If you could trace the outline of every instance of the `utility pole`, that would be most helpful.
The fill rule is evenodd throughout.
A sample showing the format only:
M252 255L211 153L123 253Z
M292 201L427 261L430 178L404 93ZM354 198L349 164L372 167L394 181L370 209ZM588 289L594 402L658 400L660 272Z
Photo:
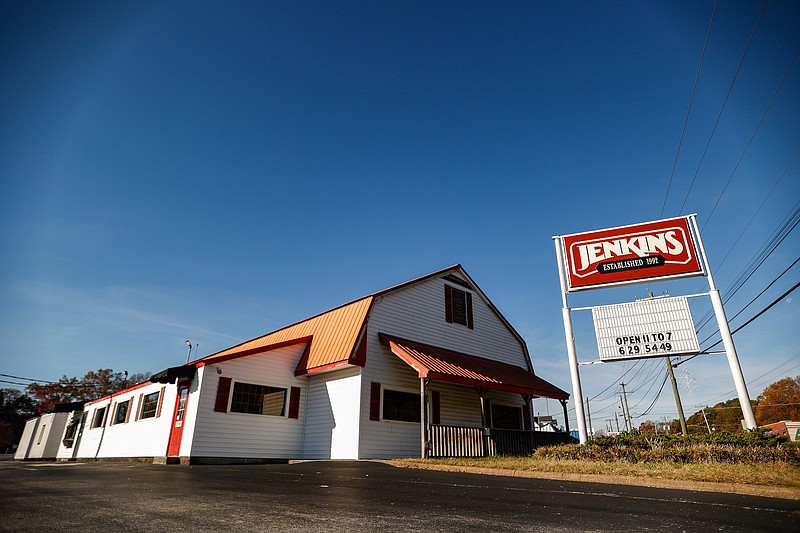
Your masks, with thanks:
M708 433L710 434L712 433L711 428L705 413L705 407L702 407L701 410L705 423L707 427Z
M665 357L669 374L677 407L682 434L684 437L688 436L687 427L677 384L674 374L674 372L670 357Z
M620 427L619 424L618 415L616 411L614 412L616 427L617 433L621 432L620 431Z
M623 408L623 414L626 420L626 427L629 431L633 429L632 424L629 408L628 409L627 395L624 382L620 383L622 390L622 399L624 399Z
M589 409L589 399L587 395L586 400L586 410L588 421L588 438L590 441L593 437L593 429L590 412Z

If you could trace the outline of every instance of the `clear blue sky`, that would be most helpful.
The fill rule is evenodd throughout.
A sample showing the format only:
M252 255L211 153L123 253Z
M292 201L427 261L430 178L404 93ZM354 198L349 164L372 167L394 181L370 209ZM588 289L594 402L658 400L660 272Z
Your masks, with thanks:
M52 381L99 368L154 372L186 361L186 338L208 354L359 297L455 263L461 263L528 342L538 374L571 392L552 236L657 219L697 212L719 288L725 292L800 202L800 160L785 169L800 145L800 64L793 65L737 168L737 163L800 43L800 3L774 0L768 4L701 166L701 157L761 9L760 2L719 2L671 187L666 195L714 2L2 2L0 18L0 373ZM793 294L735 336L752 398L777 378L800 373L800 312ZM711 354L680 366L687 408L736 397L724 356ZM585 395L597 398L591 410L600 428L617 407L613 386L633 362L581 367ZM727 305L732 316L798 257L800 242L795 229ZM572 306L629 301L645 292L691 294L708 288L702 279L571 295ZM660 386L664 365L662 360L641 363L626 375L633 414L644 412ZM796 283L800 268L794 267L733 323L734 328ZM579 359L590 362L597 355L589 316L576 319ZM650 413L637 420L676 416L668 385ZM692 307L697 321L709 308L704 298Z

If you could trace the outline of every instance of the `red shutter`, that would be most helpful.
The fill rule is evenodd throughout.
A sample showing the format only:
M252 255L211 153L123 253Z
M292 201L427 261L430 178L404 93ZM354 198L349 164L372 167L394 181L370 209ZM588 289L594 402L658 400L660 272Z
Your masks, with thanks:
M107 406L105 409L103 416L103 420L101 426L105 426L106 423L109 418L109 412L110 406Z
M472 298L472 294L466 291L466 311L467 325L469 329L474 329L473 319Z
M114 402L112 410L112 416L109 422L109 425L112 425L116 423L116 411L118 403L119 402Z
M220 377L214 411L217 412L227 412L228 401L230 393L232 378Z
M299 417L300 394L301 390L299 387L291 387L290 393L289 410L288 417L294 419L298 419Z
M126 412L125 423L128 423L130 419L131 413L133 409L133 401L134 397L131 397L128 401L128 407Z
M530 404L526 402L522 409L523 417L523 430L531 430L531 415Z
M135 420L139 420L140 415L141 411L141 408L143 400L143 394L142 392L139 396L138 404L136 414Z
M440 425L440 391L431 391L431 423L435 425Z
M159 394L159 400L157 408L156 417L156 418L160 417L164 398L165 392L166 387L162 387Z
M446 318L446 322L451 323L453 322L452 301L452 287L449 285L445 285L445 302Z
M371 382L370 409L370 420L376 421L380 420L380 406L381 384L378 382Z

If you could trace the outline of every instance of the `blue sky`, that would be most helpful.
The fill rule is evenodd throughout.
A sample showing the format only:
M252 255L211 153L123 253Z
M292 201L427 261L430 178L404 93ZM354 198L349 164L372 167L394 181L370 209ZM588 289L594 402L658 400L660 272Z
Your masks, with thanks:
M794 64L775 93L800 43L800 5L774 0L766 8L708 148L703 153L763 4L753 2L719 3L680 151L678 147L714 2L79 2L9 2L0 6L0 336L0 373L52 380L100 368L153 372L185 361L188 338L203 356L359 297L455 263L461 263L528 342L538 374L571 391L560 311L561 303L551 236L659 219L696 212L722 297L761 247L796 209L800 196L800 163L791 159L800 145L800 65ZM800 373L800 311L790 295L735 337L752 398L775 379ZM613 418L615 384L626 370L633 414L643 414L660 386L664 363L660 361L582 366L582 382L597 420ZM686 409L735 397L725 357L710 354L680 366ZM726 305L734 315L797 258L800 243L795 229ZM707 289L704 278L571 295L572 307L629 301L645 293L693 294ZM800 272L795 266L737 319L740 324L792 286ZM576 318L579 359L590 362L597 354L589 316ZM675 417L674 403L667 387L645 418ZM703 298L691 310L701 318L709 307Z

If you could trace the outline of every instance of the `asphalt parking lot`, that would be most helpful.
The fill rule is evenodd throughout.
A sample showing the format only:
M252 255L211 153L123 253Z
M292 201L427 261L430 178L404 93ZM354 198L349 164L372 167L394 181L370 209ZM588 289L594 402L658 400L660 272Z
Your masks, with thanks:
M167 531L337 531L372 532L517 531L793 531L800 521L800 501L726 494L404 469L377 462L306 462L284 465L208 466L156 465L144 463L39 463L1 461L0 466L0 531L27 532L70 531L95 532L122 531L162 532Z

